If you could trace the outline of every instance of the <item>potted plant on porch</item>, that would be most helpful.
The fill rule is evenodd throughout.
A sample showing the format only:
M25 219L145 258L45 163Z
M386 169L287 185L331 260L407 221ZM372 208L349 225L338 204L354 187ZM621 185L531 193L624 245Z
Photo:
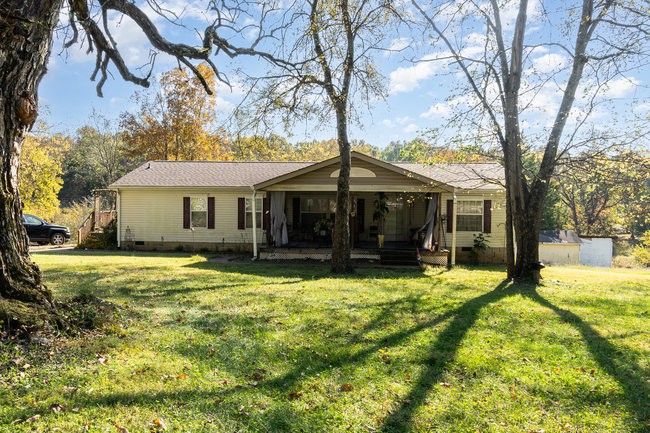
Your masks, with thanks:
M319 241L324 242L328 240L333 228L333 222L326 218L322 218L314 224L314 232L317 237Z
M382 248L384 244L384 237L385 219L386 215L389 211L386 194L383 192L377 192L378 199L374 201L375 209L373 216L373 220L378 223L378 233L377 238L378 244L378 248Z

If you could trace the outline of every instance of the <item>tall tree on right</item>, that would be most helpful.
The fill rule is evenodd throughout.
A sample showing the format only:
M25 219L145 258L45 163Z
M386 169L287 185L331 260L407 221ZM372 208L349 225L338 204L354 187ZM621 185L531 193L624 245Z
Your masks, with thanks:
M584 0L579 4L546 5L541 2L490 0L486 2L430 1L411 0L412 5L427 27L427 36L433 35L434 44L444 48L436 55L427 57L427 61L437 60L455 64L467 85L464 89L467 100L454 119L475 125L478 137L490 136L501 150L505 172L507 219L506 223L508 275L510 279L539 281L538 249L539 233L545 197L558 159L590 140L612 134L607 128L590 125L587 119L600 109L599 102L614 79L627 79L627 73L647 58L650 21L646 2L603 0ZM523 163L527 146L542 148L542 157L532 173ZM544 110L553 120L548 124L531 125L523 113L533 109ZM559 101L540 107L539 101L550 94L559 94ZM528 26L531 10L539 18L534 25ZM540 26L549 31L541 32L534 26Z

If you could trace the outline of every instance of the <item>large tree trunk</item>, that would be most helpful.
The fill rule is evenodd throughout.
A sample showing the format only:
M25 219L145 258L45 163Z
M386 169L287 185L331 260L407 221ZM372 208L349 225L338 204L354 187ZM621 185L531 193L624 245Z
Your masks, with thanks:
M49 321L50 316L54 311L51 294L42 283L40 270L29 258L28 241L21 219L22 215L21 202L18 191L18 172L21 147L24 136L34 123L37 113L37 87L44 72L50 52L53 32L63 0L24 1L20 0L4 0L0 10L0 264L0 331L15 331L19 327L29 328L42 326Z
M332 252L331 267L332 272L337 273L347 273L353 271L351 260L350 228L349 221L350 206L349 201L349 186L351 163L351 154L350 145L347 132L347 119L345 106L337 107L337 132L340 157L340 170L337 182L337 192L335 221Z

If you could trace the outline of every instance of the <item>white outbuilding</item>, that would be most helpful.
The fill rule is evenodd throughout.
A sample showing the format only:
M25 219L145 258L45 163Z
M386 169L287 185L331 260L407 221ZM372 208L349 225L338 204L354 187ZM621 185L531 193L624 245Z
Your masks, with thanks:
M546 265L576 265L580 264L581 250L582 241L573 230L545 230L540 232L539 251L539 260Z

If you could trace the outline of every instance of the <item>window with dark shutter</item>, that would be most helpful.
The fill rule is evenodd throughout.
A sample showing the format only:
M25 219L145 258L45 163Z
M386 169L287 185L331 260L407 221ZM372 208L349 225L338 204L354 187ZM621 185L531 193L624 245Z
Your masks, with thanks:
M483 232L486 233L491 233L491 208L492 204L491 200L484 200L483 226Z
M207 218L208 216L207 227L209 229L214 229L215 227L215 198L213 197L208 197L208 203Z
M190 229L191 225L190 208L190 197L183 197L183 228L186 229Z
M243 231L246 227L246 199L243 197L239 197L238 200L238 229Z
M447 232L450 233L453 231L453 200L447 200L447 216L446 214L447 222Z

